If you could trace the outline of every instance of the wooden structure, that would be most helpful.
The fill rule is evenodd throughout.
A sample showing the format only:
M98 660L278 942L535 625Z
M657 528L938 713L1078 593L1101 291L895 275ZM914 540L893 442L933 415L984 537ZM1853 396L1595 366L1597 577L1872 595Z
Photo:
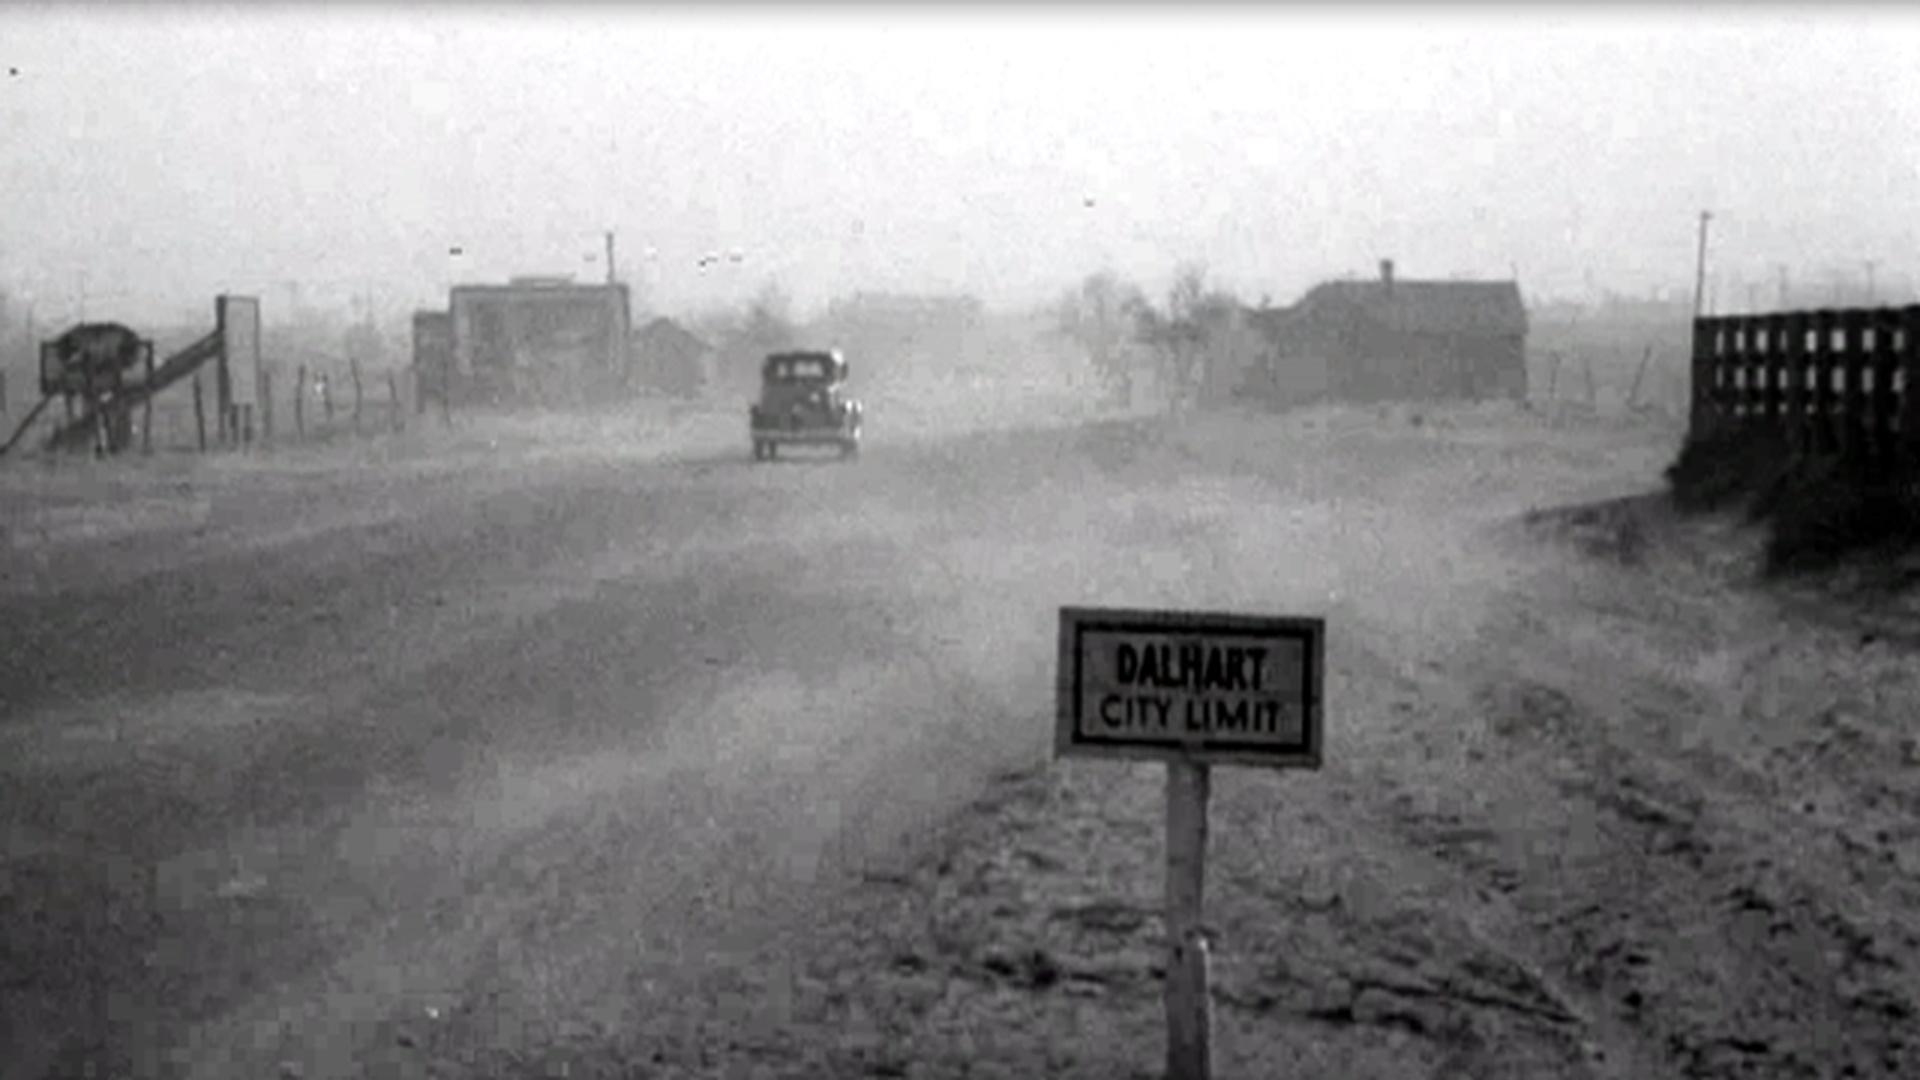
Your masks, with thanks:
M430 372L443 362L432 351L444 347L451 360L446 365L445 393L454 400L475 400L498 404L579 403L598 401L632 389L630 302L625 284L578 284L564 278L522 277L503 285L465 285L452 288L447 313L415 313L415 373ZM439 316L446 320L444 337L433 330Z
M1702 317L1694 321L1689 439L1696 442L1729 435L1777 437L1782 448L1797 456L1822 456L1911 462L1920 451L1920 315L1920 306Z
M1251 312L1250 320L1264 341L1263 355L1243 379L1242 394L1278 404L1299 404L1322 399L1349 401L1523 399L1527 392L1526 352L1527 314L1517 283L1510 281L1412 281L1395 279L1393 263L1387 260L1377 280L1327 282L1313 288L1293 307Z
M635 361L641 373L640 378L651 388L679 397L694 397L714 381L714 347L673 320L661 316L649 322L636 336Z

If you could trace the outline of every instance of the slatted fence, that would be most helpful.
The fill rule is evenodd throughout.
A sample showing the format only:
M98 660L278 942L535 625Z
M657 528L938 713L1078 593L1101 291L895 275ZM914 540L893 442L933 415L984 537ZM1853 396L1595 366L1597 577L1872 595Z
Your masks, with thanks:
M1702 317L1694 321L1689 439L1700 442L1726 436L1776 436L1781 449L1795 456L1832 456L1910 466L1920 454L1920 306Z

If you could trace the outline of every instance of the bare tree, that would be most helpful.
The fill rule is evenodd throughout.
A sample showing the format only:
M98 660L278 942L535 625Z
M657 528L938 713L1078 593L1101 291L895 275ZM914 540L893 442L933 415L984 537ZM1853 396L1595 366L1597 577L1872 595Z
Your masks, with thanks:
M791 299L776 281L767 280L749 303L744 328L746 339L766 352L788 347L793 343L795 330L791 310Z
M1087 276L1076 289L1068 290L1056 306L1057 331L1082 346L1095 373L1107 390L1111 401L1123 407L1132 404L1133 372L1130 348L1135 338L1135 323L1145 300L1139 290L1110 271L1103 271Z
M1142 302L1136 309L1136 331L1140 340L1154 351L1171 408L1182 408L1192 403L1201 388L1213 344L1237 303L1229 293L1208 287L1204 264L1189 262L1178 268L1163 310Z
M768 353L790 348L795 344L797 333L792 317L790 296L775 281L767 280L742 311L729 312L700 321L715 337L718 348L717 360L722 381L735 391L750 393L757 385L760 363Z

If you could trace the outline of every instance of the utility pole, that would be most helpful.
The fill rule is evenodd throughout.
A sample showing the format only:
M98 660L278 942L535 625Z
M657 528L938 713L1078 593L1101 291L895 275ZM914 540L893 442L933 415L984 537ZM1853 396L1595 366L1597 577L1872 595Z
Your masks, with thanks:
M1705 267L1708 237L1708 225L1711 218L1710 212L1702 210L1699 219L1699 232L1697 266L1696 272L1694 318L1700 318L1703 312L1705 278Z
M605 234L606 264L607 270L607 285L615 284L617 280L615 258L615 237L613 231L609 230Z

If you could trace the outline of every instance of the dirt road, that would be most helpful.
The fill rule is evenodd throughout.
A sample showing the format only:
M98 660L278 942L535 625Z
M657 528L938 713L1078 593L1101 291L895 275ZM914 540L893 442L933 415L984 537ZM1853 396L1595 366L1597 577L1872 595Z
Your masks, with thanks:
M724 1074L754 1059L802 1076L864 1068L1104 1075L1154 1062L1150 919L1087 920L1086 911L1151 910L1155 853L1152 770L1056 768L1026 779L952 834L953 813L1049 755L1052 621L1060 604L1108 603L1327 613L1334 767L1318 777L1224 779L1218 914L1240 960L1222 961L1231 1053L1249 1076L1304 1059L1347 1075L1785 1075L1901 1075L1917 1051L1879 1030L1911 1007L1916 906L1904 861L1871 885L1842 884L1847 855L1802 854L1815 839L1852 835L1858 801L1907 774L1821 772L1822 826L1731 766L1733 664L1711 604L1628 590L1565 551L1500 531L1526 509L1644 490L1672 451L1671 432L1547 422L1484 409L1425 424L1340 413L1022 432L872 447L858 463L748 465L727 422L670 440L589 440L593 453L507 451L457 464L195 474L124 495L159 525L13 542L0 637L1 1055L25 1076L528 1075L562 1046L581 1070ZM1105 964L1084 997L1021 984L1014 957L1076 953ZM1891 793L1876 803L1889 851L1915 816ZM1713 1072L1787 1048L1807 1071ZM1833 1035L1786 1040L1794 1010L1818 1009ZM1701 928L1741 936L1731 962L1698 943ZM1886 734L1856 717L1854 747Z

